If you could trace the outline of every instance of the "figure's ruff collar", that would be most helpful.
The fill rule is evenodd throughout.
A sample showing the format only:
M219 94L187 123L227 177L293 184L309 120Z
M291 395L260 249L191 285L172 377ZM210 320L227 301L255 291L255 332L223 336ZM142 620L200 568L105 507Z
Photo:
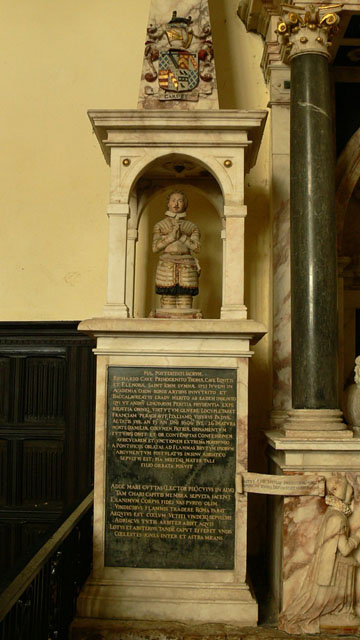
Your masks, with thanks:
M347 517L348 517L352 514L352 510L350 506L335 496L328 494L325 498L325 503L330 507L341 512Z
M186 216L186 211L177 213L176 212L172 212L168 210L169 211L166 211L165 215L169 217L178 219L185 218Z

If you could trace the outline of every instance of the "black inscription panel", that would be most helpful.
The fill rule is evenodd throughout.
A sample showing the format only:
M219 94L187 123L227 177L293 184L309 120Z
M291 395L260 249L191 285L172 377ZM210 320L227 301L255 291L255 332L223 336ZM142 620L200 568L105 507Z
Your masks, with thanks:
M232 569L234 564L235 460L236 434L236 370L231 369L128 367L110 366L108 376L107 473L106 499L105 566L156 568L211 569Z

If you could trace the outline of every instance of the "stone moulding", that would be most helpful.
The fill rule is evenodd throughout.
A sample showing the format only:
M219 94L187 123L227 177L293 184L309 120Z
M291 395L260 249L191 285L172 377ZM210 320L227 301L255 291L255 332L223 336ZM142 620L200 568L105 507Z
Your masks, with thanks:
M238 6L237 14L244 23L248 31L255 31L265 38L267 34L270 19L272 15L279 15L280 11L280 0L241 0Z
M141 112L137 110L89 110L88 115L102 150L107 163L110 164L110 149L112 145L119 146L177 146L214 147L214 141L207 139L208 132L218 133L226 136L225 140L221 140L220 146L234 147L239 146L246 148L245 157L245 170L248 171L255 165L267 117L267 111L263 110L256 111L228 110L213 112L206 111L188 112L157 111ZM162 136L158 141L154 141L154 134L158 134L168 132L167 137ZM132 135L135 132L143 132L141 139L135 140ZM113 131L118 131L117 139L113 140ZM196 130L196 141L192 136Z

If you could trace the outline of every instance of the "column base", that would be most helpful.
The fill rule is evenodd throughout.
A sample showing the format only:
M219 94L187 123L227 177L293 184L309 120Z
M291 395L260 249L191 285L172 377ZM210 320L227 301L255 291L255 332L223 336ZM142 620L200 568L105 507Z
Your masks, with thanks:
M221 319L247 319L247 307L244 305L226 305L221 307L221 311L220 316Z
M104 317L109 317L126 318L130 317L129 309L128 309L127 305L123 304L114 304L108 303L104 306L103 311Z
M296 439L345 439L352 438L353 434L352 430L347 429L347 425L342 420L343 413L337 409L293 409L288 412L287 417L282 426L281 431L287 438Z
M270 425L272 429L276 429L277 430L282 428L284 424L288 417L289 409L277 410L275 409L271 411L270 418Z

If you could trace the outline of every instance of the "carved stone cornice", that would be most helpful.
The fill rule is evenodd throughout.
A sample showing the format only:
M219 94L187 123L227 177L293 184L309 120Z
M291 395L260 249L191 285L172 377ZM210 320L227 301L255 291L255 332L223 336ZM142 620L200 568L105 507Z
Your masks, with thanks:
M283 66L282 51L281 45L278 41L276 28L279 17L278 15L270 16L267 30L267 34L265 39L263 53L261 61L261 67L263 71L266 82L270 82L272 68L276 67Z
M241 0L239 4L237 14L244 23L248 31L255 31L266 39L266 37L271 16L280 16L280 8L281 0Z
M315 5L299 6L287 4L281 5L281 17L278 23L277 30L279 42L282 46L282 52L284 61L290 61L294 56L310 53L319 54L330 58L329 49L332 44L332 39L338 30L338 25L340 18L338 14L342 9L343 5L339 4Z
M283 61L282 54L282 48L277 37L277 25L281 10L281 0L242 0L239 4L237 13L248 31L254 31L264 38L264 48L261 65L266 82L270 82L271 71L274 66L277 68L282 65Z

